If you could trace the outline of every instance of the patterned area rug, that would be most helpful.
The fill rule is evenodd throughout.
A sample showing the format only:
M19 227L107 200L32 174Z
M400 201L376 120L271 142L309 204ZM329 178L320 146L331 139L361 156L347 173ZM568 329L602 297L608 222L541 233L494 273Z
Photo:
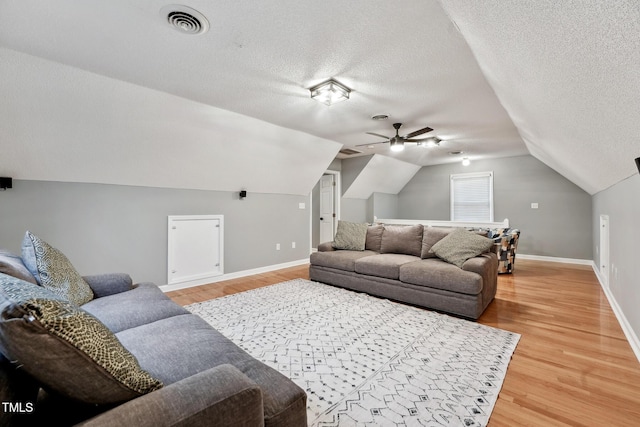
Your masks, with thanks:
M253 356L289 377L308 393L308 421L310 426L479 426L487 424L502 385L510 359L520 337L516 334L476 323L302 279L286 282L188 306L190 311L201 316L219 331Z

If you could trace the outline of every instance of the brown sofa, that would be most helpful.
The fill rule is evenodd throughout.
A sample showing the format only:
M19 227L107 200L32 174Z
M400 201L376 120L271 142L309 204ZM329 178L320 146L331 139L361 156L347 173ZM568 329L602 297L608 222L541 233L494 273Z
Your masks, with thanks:
M461 268L439 258L429 251L433 246L452 232L455 228L425 227L421 225L407 226L372 225L367 228L365 250L350 250L334 249L332 242L323 243L318 246L318 251L311 254L309 273L312 280L361 292L476 320L495 297L497 284L498 256L491 250L466 260Z

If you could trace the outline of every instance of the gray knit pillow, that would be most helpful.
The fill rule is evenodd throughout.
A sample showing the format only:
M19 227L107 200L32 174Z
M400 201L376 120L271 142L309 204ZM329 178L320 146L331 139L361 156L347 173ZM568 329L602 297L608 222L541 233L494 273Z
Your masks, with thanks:
M340 221L339 219L337 229L333 244L334 249L352 250L361 251L365 250L366 239L367 235L368 224L364 223L356 223L345 221Z
M63 253L38 237L27 231L22 244L22 257L26 266L41 286L77 305L82 305L92 300L94 296L92 290Z
M433 245L429 251L445 261L455 265L461 268L465 261L489 250L493 245L493 241L490 239L477 234L473 232L458 228L453 231Z
M136 358L122 345L114 334L98 319L63 298L44 288L0 273L0 352L17 364L46 388L73 399L92 404L111 404L129 400L162 387L162 383L140 368Z

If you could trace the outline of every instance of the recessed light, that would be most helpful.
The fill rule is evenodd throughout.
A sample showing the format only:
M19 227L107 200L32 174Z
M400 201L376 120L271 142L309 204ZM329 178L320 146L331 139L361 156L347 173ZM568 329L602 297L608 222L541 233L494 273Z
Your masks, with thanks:
M390 117L388 115L384 114L379 114L371 117L372 120L380 121L382 120L386 120Z
M463 151L451 151L447 153L450 155L456 155L463 154Z

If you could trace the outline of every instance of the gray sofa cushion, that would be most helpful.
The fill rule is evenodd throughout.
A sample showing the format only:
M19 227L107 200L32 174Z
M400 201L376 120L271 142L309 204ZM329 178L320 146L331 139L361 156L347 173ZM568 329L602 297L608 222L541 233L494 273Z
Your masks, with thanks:
M378 255L377 252L369 251L359 251L337 250L338 251L316 252L311 254L310 259L311 264L316 265L334 268L347 271L355 271L355 261L362 258L374 255Z
M339 220L333 244L333 247L337 249L362 251L365 250L366 237L368 225L365 223L356 223Z
M385 225L382 236L380 253L390 253L411 255L419 257L421 255L422 243L423 226L419 224L414 226L390 225Z
M230 363L261 387L263 394L265 424L275 426L304 425L304 420L299 419L306 406L306 393L282 374L256 360L225 337L196 315L188 314L157 321L118 333L117 337L138 359L141 366L160 379L166 384L171 384L216 366Z
M453 265L436 258L432 259L427 259L405 264L400 267L400 273L399 278L402 282L417 285L456 292L464 294L475 295L481 293L483 286L482 276L475 273L463 270Z
M138 284L133 290L108 296L97 298L82 306L83 309L93 315L106 325L113 332L118 332L169 317L190 313L187 310L175 303L155 285L150 283Z
M33 275L39 284L77 305L81 305L91 300L94 296L92 290L63 253L38 237L27 231L24 237L22 245L22 258L25 265Z
M131 290L133 287L133 282L131 277L125 273L110 273L106 274L83 276L84 281L92 288L95 298L98 298L115 294Z
M493 245L493 241L490 239L469 231L460 228L453 231L447 236L433 245L430 251L434 253L440 258L461 268L465 261L489 250Z
M457 228L451 227L424 227L422 244L421 253L421 258L425 259L430 258L434 258L437 256L430 251L433 245L447 236Z
M419 258L411 255L395 254L379 254L381 255L371 256L359 259L355 261L355 272L368 275L393 279L398 279L401 265L419 260Z
M376 252L380 252L381 243L382 239L382 234L385 226L379 225L370 225L367 230L366 240L365 247L366 250L371 250Z
M45 388L56 392L63 396L83 402L97 405L117 403L129 400L162 387L162 383L141 369L135 358L99 320L49 290L6 275L0 275L0 305L2 312L0 318L0 349L7 358L21 365L25 371L40 382Z
M0 273L6 274L13 277L26 281L33 284L37 284L37 282L33 276L26 267L20 257L7 251L0 250Z

